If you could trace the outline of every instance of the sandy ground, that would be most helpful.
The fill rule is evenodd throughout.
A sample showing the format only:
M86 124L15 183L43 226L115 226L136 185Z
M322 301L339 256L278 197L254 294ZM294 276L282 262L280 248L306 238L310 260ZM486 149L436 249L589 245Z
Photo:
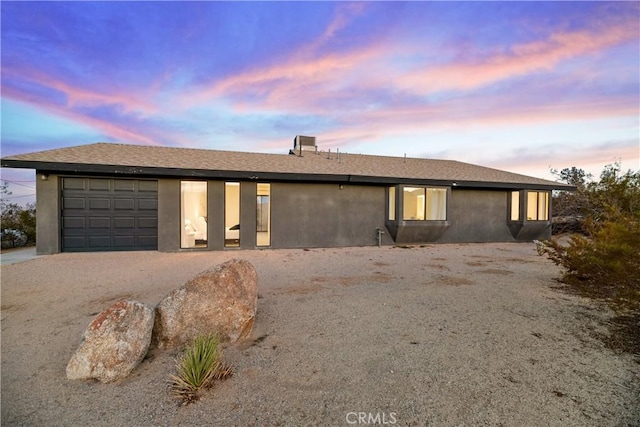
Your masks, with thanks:
M557 290L558 269L549 261L537 255L533 244L472 244L398 248L361 248L180 253L135 252L126 253L58 254L2 267L1 351L2 361L1 409L2 425L128 425L342 426L374 424L422 426L477 425L636 425L640 417L640 366L631 356L614 354L594 338L594 333L607 333L600 322L612 314L588 301ZM236 367L236 375L205 392L198 402L181 408L170 392L167 376L174 371L175 353L154 350L127 380L108 385L65 379L65 366L79 343L83 331L96 314L119 299L128 298L156 305L167 293L202 270L235 257L248 259L257 269L259 278L259 309L251 341L225 350L225 359Z

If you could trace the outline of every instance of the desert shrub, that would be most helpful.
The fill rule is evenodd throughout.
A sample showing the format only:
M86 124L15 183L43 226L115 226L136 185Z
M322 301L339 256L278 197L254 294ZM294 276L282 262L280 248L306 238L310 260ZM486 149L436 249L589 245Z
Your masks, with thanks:
M215 336L198 336L191 345L187 347L182 355L177 362L177 374L170 377L174 394L182 399L184 403L189 403L197 399L199 390L212 386L214 380L224 379L231 375L233 371L231 367L222 361L221 352L219 346L219 339Z
M561 174L569 184L577 185L578 191L574 194L564 194L558 209L560 215L570 216L578 221L580 234L573 234L567 244L563 244L556 238L546 243L543 251L551 260L566 269L562 280L584 295L607 300L615 309L622 310L640 311L640 172L629 171L622 174L619 164L606 166L598 182L587 182L584 173L575 168L563 170Z
M640 221L626 215L615 220L608 220L597 224L587 223L586 229L590 236L575 234L570 237L568 244L562 244L556 239L547 242L544 251L552 261L566 269L562 280L583 295L608 301L616 310L625 310L640 311Z

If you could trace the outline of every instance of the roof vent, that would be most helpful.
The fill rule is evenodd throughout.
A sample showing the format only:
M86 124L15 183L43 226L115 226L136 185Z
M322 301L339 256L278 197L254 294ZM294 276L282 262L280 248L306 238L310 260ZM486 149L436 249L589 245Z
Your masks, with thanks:
M294 146L291 154L295 154L301 156L304 151L310 151L317 152L316 137L312 136L307 136L297 135L294 139Z

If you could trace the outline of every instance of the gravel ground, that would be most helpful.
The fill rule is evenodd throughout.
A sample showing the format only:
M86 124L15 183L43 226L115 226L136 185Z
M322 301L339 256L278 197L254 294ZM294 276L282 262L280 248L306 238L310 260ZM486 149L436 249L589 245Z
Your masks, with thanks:
M169 253L150 252L66 254L47 256L18 264L2 266L1 352L2 360L1 409L2 425L216 425L227 426L323 425L340 426L375 424L420 426L479 425L636 425L640 417L640 366L631 356L614 354L593 336L607 331L601 324L611 313L589 301L557 290L559 270L549 261L536 255L534 244L453 244L406 248L383 247L327 249ZM181 407L169 391L168 376L173 372L176 353L153 350L128 379L111 385L66 380L65 367L81 339L82 332L97 313L118 300L128 298L156 305L167 293L202 270L232 258L247 258L257 269L259 280L258 315L250 341L225 349L225 359L236 367L236 375L206 391L197 403Z

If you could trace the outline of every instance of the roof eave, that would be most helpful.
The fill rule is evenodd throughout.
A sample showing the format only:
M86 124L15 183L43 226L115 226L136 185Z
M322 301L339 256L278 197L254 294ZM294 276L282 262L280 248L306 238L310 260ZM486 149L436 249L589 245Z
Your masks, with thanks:
M326 174L248 171L173 168L97 164L49 162L13 159L1 159L1 167L33 169L42 172L98 175L103 174L111 174L130 177L155 177L205 179L265 180L297 182L327 182L361 184L396 185L395 184L449 186L456 188L495 189L515 189L562 190L575 191L576 187L560 183L550 184L454 180L446 180L355 175L341 174Z

